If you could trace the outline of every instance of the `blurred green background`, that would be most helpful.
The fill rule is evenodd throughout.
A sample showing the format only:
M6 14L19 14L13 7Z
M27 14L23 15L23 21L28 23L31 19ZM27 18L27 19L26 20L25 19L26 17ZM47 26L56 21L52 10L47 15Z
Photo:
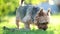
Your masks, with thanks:
M16 14L16 9L17 9L17 7L19 6L19 2L20 2L20 0L0 0L0 23L4 17L4 16L7 16L7 15L9 16L9 15L15 15ZM42 0L40 1L39 0L25 0L25 2L26 4L37 4L42 1ZM36 2L36 1L38 1ZM43 0L44 1L44 0Z
M29 30L17 30L13 31L9 30L5 29L7 30L3 30L3 26L5 26L11 29L16 28L16 23L15 25L16 20L15 22L16 18L16 9L19 5L20 0L0 0L0 34L60 34L60 13L59 13L52 15L51 14L51 19L49 24L48 25L48 29L46 30L47 31L37 30L35 25L33 25L31 26L31 30L27 31ZM27 4L31 4L36 5L42 2L46 2L48 0L25 0L26 5ZM22 23L20 23L20 27L23 28L24 26L24 24Z

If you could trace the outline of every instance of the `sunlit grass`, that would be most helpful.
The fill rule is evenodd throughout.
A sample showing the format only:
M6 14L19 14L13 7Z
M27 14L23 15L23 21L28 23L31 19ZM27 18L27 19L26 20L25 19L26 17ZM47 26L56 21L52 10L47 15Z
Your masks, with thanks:
M39 33L44 34L60 34L60 15L52 15L51 18L50 23L48 25L48 29L45 31L35 29L38 28L34 25L31 25L31 30L30 31L26 30L16 30L13 32L9 31L5 30L7 31L3 30L3 26L5 26L9 28L16 28L15 20L16 20L15 16L11 17L7 17L5 18L9 21L1 23L0 24L0 34L4 34L2 33L7 34L41 34ZM23 28L24 26L24 24L22 23L20 23L20 27Z

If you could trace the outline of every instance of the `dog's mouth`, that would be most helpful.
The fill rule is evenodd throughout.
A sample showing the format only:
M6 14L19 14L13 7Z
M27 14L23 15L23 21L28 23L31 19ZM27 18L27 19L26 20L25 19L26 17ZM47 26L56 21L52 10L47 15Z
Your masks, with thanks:
M47 24L49 23L47 22L45 23L37 23L38 28L41 29L46 30L48 28Z

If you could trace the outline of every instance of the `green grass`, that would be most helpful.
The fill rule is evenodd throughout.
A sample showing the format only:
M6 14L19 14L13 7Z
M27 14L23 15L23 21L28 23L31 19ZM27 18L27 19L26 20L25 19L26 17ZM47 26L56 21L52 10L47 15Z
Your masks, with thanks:
M51 18L50 23L48 25L48 29L46 31L40 30L35 28L35 26L31 27L31 30L22 30L24 29L18 30L13 30L15 31L7 30L3 30L3 26L5 26L12 29L15 28L16 28L15 20L15 16L11 17L9 17L8 22L6 22L0 23L0 34L60 34L60 15L52 15ZM20 23L20 27L23 28L24 26L24 24L22 23Z

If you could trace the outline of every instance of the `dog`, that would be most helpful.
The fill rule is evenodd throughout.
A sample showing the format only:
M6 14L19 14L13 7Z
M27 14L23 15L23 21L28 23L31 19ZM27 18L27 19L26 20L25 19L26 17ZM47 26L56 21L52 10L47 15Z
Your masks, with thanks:
M30 24L32 24L32 23L36 25L38 25L36 26L40 29L46 30L48 28L47 24L49 23L49 20L50 16L49 18L50 14L50 10L49 10L46 12L44 12L44 10L38 7L33 6L29 5L25 6L20 6L16 11L16 23L18 30L19 28L19 22L23 22L25 26L25 29L30 29Z

